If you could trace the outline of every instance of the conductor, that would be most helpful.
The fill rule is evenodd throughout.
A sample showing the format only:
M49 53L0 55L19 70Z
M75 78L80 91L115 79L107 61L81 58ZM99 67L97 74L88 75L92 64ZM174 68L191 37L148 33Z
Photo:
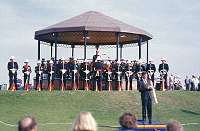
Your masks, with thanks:
M148 78L148 76L146 72L143 72L142 74L142 78L140 79L138 83L139 83L139 90L141 93L142 109L142 117L143 121L146 121L146 116L148 117L149 123L150 125L152 121L152 99L151 90L153 89L153 85L152 81Z

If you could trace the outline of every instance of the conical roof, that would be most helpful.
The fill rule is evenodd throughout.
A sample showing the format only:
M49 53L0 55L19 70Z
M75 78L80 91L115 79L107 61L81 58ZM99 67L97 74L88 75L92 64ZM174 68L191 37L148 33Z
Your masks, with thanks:
M54 33L58 33L58 43L63 44L83 44L82 38L83 34L83 31L88 31L88 44L95 45L100 44L98 45L105 44L115 44L115 33L118 32L122 35L120 36L125 36L124 38L120 39L120 43L122 44L126 44L138 42L139 36L141 36L144 42L145 41L151 39L152 39L152 35L149 33L139 28L130 25L115 19L111 17L95 11L89 11L77 16L73 17L69 19L50 26L44 29L35 32L35 39L47 42L53 42L54 40Z

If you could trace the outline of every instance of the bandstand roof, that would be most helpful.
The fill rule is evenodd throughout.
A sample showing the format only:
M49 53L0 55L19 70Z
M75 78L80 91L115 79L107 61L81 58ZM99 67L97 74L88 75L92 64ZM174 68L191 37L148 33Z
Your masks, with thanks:
M120 44L124 45L125 44L129 44L136 43L139 41L140 35L142 39L142 42L152 39L152 35L144 30L117 20L111 17L95 11L89 11L77 16L73 17L69 19L50 26L41 30L36 31L35 34L35 39L38 40L49 43L54 43L55 41L55 33L59 34L58 35L57 38L58 44L75 45L83 45L84 43L83 36L83 32L86 31L88 32L87 43L87 45L115 45L116 43L116 38L115 36L116 32L120 32Z

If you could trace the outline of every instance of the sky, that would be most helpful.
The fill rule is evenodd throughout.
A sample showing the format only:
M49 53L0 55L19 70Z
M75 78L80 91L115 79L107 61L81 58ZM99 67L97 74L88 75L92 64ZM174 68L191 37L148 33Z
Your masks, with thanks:
M14 55L20 67L17 77L22 78L21 70L25 59L29 59L32 69L33 69L37 60L37 41L33 39L35 31L42 29L48 26L88 11L98 11L129 24L143 29L149 32L153 35L153 39L149 41L149 54L154 60L157 67L160 62L160 58L164 56L167 58L167 62L170 67L170 72L178 75L184 78L186 74L190 76L193 74L200 75L200 61L198 57L200 56L200 25L199 27L200 19L200 0L150 0L74 0L5 0L0 0L0 39L1 47L0 56L1 54L0 63L0 84L8 83L8 78L7 63L10 56ZM126 47L123 54L125 59L133 60L138 58L138 47ZM64 56L66 58L71 56L71 49L67 48L58 48L58 57ZM50 58L50 47L43 45L41 47L41 57ZM115 49L101 49L100 53L107 55L114 59L115 57ZM79 58L83 57L83 49L75 49L75 57ZM142 45L142 59L146 61L146 45ZM87 57L91 59L96 50L93 49L88 49L88 53ZM33 77L36 74L32 73Z

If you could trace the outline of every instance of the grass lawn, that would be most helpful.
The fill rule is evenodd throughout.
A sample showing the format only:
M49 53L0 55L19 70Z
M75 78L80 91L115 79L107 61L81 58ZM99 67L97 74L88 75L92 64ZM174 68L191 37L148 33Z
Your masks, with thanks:
M29 92L27 93L22 91L16 92L0 91L0 121L2 121L14 125L16 125L18 120L25 115L33 115L37 120L39 124L39 131L69 131L73 120L80 111L90 111L93 115L97 121L99 126L99 131L110 131L115 130L115 128L107 127L101 127L104 126L118 126L118 119L120 115L124 112L130 112L136 114L141 119L141 111L140 94L137 92L125 92L127 91L119 92L105 92L67 91L63 93L59 91L49 92ZM176 91L172 92L170 91L168 92L157 92L159 104L153 106L153 120L158 121L165 122L171 119L175 119L179 121L184 124L189 123L200 123L200 92L196 92ZM17 131L15 126L10 126L0 123L0 131ZM200 131L200 125L184 125L185 131Z

